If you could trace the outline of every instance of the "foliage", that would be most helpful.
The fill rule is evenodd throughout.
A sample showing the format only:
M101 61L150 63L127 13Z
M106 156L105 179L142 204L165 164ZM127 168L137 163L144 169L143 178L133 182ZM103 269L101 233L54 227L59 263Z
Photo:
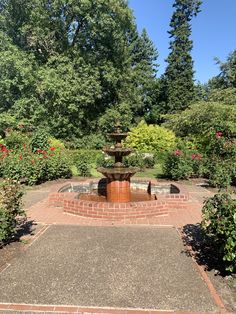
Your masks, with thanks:
M48 3L37 0L33 2L29 0L24 1L24 5L18 0L6 0L1 4L0 17L0 95L0 113L6 114L10 121L3 120L6 127L12 127L15 121L23 121L36 127L47 128L51 136L71 142L88 135L93 135L108 127L109 109L118 111L123 119L129 125L141 116L148 113L155 104L156 100L156 69L155 62L158 54L146 32L138 33L132 12L129 8L126 0L94 0L69 1L53 0ZM0 134L3 135L1 122ZM79 142L77 147L82 147ZM92 147L97 147L95 142Z
M5 138L4 137L4 142L7 148L10 149L20 149L22 148L24 144L28 144L29 142L29 137L25 134L21 132L17 131L12 131L8 133L7 134Z
M223 133L228 135L236 133L236 127L235 123L236 117L236 107L212 102L198 102L190 107L190 108L178 114L166 116L166 121L162 126L169 128L175 132L177 136L186 137L186 136L195 138L199 143L204 143L207 137L208 140L210 134L212 135L219 131Z
M142 153L138 152L133 152L135 153L132 153L128 156L124 158L124 165L128 167L137 167L141 169L141 170L144 169L145 165L144 164L144 157Z
M50 147L53 147L59 150L64 149L65 149L65 147L64 143L60 140L53 137L49 137L48 139L48 143Z
M94 150L89 150L83 149L85 150L76 150L74 154L74 163L78 171L79 175L84 177L89 176L87 177L91 176L90 170L92 166L93 165L97 163L97 159L101 156L102 156L102 153L98 151Z
M175 136L173 132L163 127L155 125L148 125L142 120L136 127L132 128L127 137L125 142L126 146L129 146L134 148L141 152L148 152L167 151L171 150L175 145Z
M49 137L48 133L44 130L42 129L40 129L33 133L32 137L30 141L30 146L32 151L35 152L38 150L47 150L49 147Z
M43 150L39 149L34 152L33 153L29 147L25 145L21 150L15 151L10 151L4 146L1 147L0 152L0 175L6 178L10 178L19 181L23 182L29 185L33 185L42 182L63 177L71 177L70 164L69 160L64 151L59 151L52 147L47 150Z
M137 167L141 169L142 170L145 168L154 168L155 162L155 158L154 154L146 153L145 153L136 152L132 153L128 156L124 158L124 162L125 166L130 167Z
M195 97L194 92L195 92L193 78L193 61L191 56L191 52L193 45L192 41L189 38L191 34L191 29L190 20L200 12L201 1L197 0L175 0L174 5L173 3L174 11L170 23L171 30L169 32L171 40L170 45L171 52L166 60L168 64L163 79L162 95L164 104L162 104L163 110L165 112L177 112L183 110L189 106Z
M86 135L81 138L77 139L76 139L72 142L74 143L68 142L66 144L70 149L71 145L73 148L80 149L87 149L91 150L102 149L103 146L105 146L105 137L100 133L96 133L98 134L92 134Z
M230 194L217 194L213 197L208 199L205 203L203 209L203 217L202 226L206 231L213 239L217 250L222 255L224 260L226 264L226 270L232 272L236 272L236 200L231 198Z
M234 50L234 51L230 53L226 61L227 62L222 62L217 58L215 58L216 62L219 66L220 68L220 72L217 76L212 78L208 83L212 89L225 88L236 88L236 50Z
M114 158L109 157L111 156L107 156L104 154L100 154L102 155L99 155L96 162L98 168L99 167L113 167L114 165Z
M236 88L234 87L229 87L227 88L223 88L213 89L209 92L209 96L208 97L209 101L218 102L228 105L235 105L236 103Z
M200 177L206 174L206 170L205 159L203 155L198 151L193 143L189 141L179 140L175 150L167 154L164 160L163 169L165 175L170 178L175 180L184 179L188 179L195 176Z
M193 174L193 169L191 159L186 156L181 150L176 150L175 152L169 153L167 157L163 166L163 170L165 175L170 178L176 180L182 179L186 179L190 178Z
M227 162L220 160L216 161L211 161L208 167L209 179L209 184L214 187L216 187L220 190L222 189L226 189L231 185L233 177L232 178L233 174L232 170L234 170L230 167L231 165Z
M8 240L13 236L16 231L18 226L20 223L20 218L24 218L25 214L21 207L21 202L23 193L19 183L15 182L11 180L4 180L0 185L0 244Z

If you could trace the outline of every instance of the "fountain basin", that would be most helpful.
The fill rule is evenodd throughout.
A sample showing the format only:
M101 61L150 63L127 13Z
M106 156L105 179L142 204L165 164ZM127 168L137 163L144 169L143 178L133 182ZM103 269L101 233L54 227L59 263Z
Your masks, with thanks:
M146 196L144 197L137 197L129 202L119 203L106 201L106 179L101 180L88 180L84 182L72 182L68 185L61 186L60 188L49 195L49 202L50 206L57 206L62 207L64 212L90 218L108 220L116 220L123 221L128 219L145 218L156 216L168 215L174 210L184 209L188 206L189 194L181 185L165 183L158 184L149 180L138 180L136 179L131 181L131 194L133 193L139 196Z

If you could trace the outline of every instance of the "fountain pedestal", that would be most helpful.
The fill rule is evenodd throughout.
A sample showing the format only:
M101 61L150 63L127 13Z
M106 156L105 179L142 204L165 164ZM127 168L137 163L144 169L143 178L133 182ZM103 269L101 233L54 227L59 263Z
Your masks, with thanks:
M130 180L126 180L122 181L117 180L113 181L112 179L107 179L107 201L110 202L121 202L119 203L125 202L129 202L131 199L130 184Z
M106 147L102 150L109 155L115 157L115 163L113 168L109 168L101 167L97 169L100 172L107 178L106 197L107 202L131 202L130 180L131 176L135 174L139 169L135 167L125 167L122 162L122 158L129 155L133 150L129 148L124 148L121 143L122 139L126 138L127 134L120 132L120 125L121 124L117 123L115 132L109 135L116 140L115 148Z

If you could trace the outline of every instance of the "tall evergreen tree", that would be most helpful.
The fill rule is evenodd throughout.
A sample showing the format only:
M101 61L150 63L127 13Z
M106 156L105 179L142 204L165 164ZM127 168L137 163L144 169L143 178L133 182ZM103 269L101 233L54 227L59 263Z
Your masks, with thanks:
M175 10L171 19L170 25L171 29L169 32L171 40L170 45L170 53L166 61L168 64L163 79L163 96L165 105L163 109L164 112L177 112L183 110L188 107L193 99L194 99L193 62L191 55L193 44L192 40L190 40L191 31L191 27L190 23L192 18L200 12L201 0L175 0L173 6Z

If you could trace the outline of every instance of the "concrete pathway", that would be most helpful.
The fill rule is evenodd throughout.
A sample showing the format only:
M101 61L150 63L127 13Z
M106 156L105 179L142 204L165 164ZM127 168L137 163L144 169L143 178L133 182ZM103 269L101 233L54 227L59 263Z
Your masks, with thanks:
M85 218L64 214L61 208L49 207L47 196L50 191L47 187L37 191L31 190L26 194L27 213L29 220L36 221L44 226L34 237L32 242L28 245L26 251L4 268L0 270L0 313L87 313L132 314L195 313L225 313L226 311L221 299L204 271L191 257L186 256L179 229L187 224L194 224L201 221L201 210L203 199L213 194L200 186L186 185L190 195L189 208L173 211L168 216L154 217L145 220L141 219L126 220L121 227L119 222L111 222Z

